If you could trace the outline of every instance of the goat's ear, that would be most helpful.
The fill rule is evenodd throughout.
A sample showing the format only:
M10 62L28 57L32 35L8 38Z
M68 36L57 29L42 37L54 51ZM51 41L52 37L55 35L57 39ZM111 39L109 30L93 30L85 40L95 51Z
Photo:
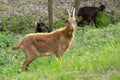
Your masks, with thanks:
M80 17L76 17L77 22L80 22L82 20L82 16L78 16Z
M76 15L76 21L79 22L79 19Z

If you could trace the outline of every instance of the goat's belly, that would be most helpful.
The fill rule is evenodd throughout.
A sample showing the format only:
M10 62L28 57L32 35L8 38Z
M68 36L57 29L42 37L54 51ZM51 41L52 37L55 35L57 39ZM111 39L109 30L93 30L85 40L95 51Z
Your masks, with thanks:
M54 55L54 53L50 52L41 52L40 51L39 56L47 56Z
M46 56L53 55L53 53L41 53L40 56Z
M39 47L39 49L38 50L40 55L53 55L56 50L56 48L49 47L51 48L47 47L46 48L44 47Z

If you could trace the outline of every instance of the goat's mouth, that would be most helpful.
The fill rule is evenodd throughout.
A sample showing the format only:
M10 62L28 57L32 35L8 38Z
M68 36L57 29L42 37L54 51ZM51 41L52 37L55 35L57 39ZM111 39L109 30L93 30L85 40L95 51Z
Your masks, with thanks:
M74 31L74 27L70 27L70 30L73 31Z

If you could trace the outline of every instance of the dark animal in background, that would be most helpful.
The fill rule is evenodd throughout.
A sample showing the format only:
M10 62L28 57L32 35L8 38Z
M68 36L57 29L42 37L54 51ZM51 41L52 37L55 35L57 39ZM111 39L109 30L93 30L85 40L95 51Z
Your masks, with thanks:
M48 28L45 24L46 23L41 22L37 22L36 25L36 32L42 33L46 32L50 32Z
M96 29L97 28L96 21L96 17L99 12L104 10L105 8L105 6L104 5L100 5L100 7L81 7L78 12L77 17L78 18L77 21L77 25L80 26L81 26L82 23L83 25L83 21L87 21L89 23L92 21L94 21Z

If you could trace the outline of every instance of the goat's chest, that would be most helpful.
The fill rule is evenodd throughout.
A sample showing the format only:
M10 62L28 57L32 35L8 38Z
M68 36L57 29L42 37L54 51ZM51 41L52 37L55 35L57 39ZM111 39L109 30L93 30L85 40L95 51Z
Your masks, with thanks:
M71 44L71 43L70 39L67 38L63 36L61 36L60 39L58 46L59 47L59 51L62 51L67 49Z

